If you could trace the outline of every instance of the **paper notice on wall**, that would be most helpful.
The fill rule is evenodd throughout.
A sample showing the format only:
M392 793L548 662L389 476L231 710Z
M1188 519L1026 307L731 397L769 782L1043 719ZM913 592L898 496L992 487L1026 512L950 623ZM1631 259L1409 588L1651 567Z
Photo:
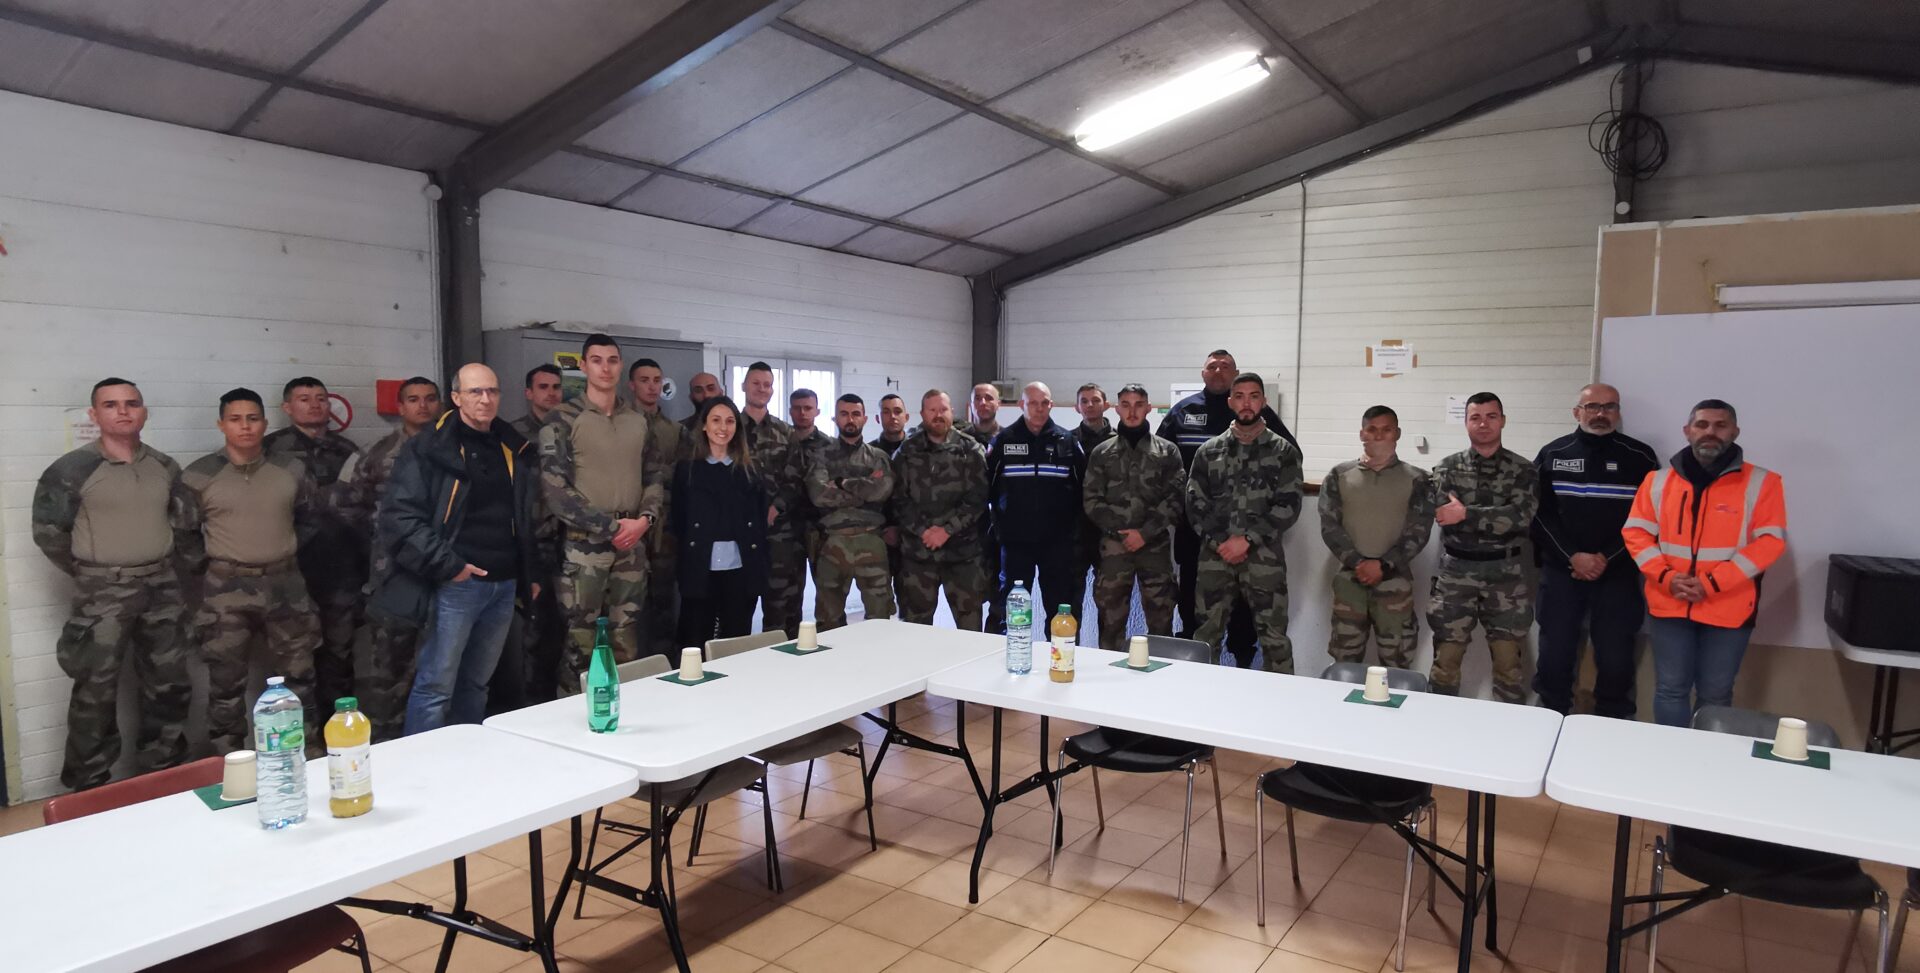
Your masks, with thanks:
M1411 370L1417 364L1412 347L1402 344L1395 343L1375 345L1370 348L1370 363L1375 373L1383 377L1403 374Z
M1468 395L1448 395L1446 399L1446 422L1450 424L1463 424L1466 417Z
M71 408L64 411L68 450L98 440L100 432L88 414L90 410L86 408Z

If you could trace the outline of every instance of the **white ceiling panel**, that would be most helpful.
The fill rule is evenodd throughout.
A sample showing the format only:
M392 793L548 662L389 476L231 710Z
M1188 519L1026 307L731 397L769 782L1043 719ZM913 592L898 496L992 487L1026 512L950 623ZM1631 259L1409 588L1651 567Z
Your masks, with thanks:
M507 188L596 205L604 205L641 181L648 174L633 168L561 151L537 163L508 183Z
M792 194L961 112L957 109L871 72L855 71L842 76L690 157L680 168L747 186Z
M898 216L899 221L940 231L952 236L967 237L1066 197L1115 177L1111 172L1092 163L1054 149Z
M1031 251L1078 233L1112 221L1120 216L1167 199L1166 195L1126 178L1116 177L1108 182L973 237L973 241L1019 252Z
M1185 187L1198 188L1241 173L1352 130L1356 124L1343 107L1329 97L1323 96L1247 122L1243 127L1221 135L1146 166L1148 175Z
M963 115L923 135L867 161L801 194L803 199L854 211L889 217L915 207L960 186L1046 149L1045 144L974 115Z
M556 6L515 0L390 0L307 70L308 77L405 104L490 123L503 122L638 37L681 4L681 0L569 0Z
M0 22L0 87L65 102L194 127L219 130L231 124L268 86L264 83L10 23Z
M876 226L841 244L837 250L897 263L913 263L949 245L944 241L884 226Z
M1096 49L1179 7L1185 0L1107 0L1093 4L1084 0L982 0L888 51L881 60L975 98L991 98L1079 56Z
M938 252L918 262L917 266L927 269L964 276L973 276L984 272L1004 262L1007 258L994 252L963 246L954 246Z
M295 90L279 92L240 135L356 159L417 170L430 170L443 167L478 136L477 132L393 112Z
M770 206L766 199L680 178L656 175L640 185L638 189L613 204L618 208L679 221L726 229L730 229Z
M73 21L113 33L150 39L259 68L280 71L291 67L358 11L368 0L93 0L9 0L7 5Z
M786 203L781 203L738 228L743 232L816 247L832 248L868 228L871 224L799 207Z
M582 145L614 154L664 164L672 163L849 66L847 62L780 33L762 29L724 51L706 63L607 122L580 140Z
M916 29L975 0L889 0L879 3L868 0L807 0L786 13L783 19L856 50L871 53Z

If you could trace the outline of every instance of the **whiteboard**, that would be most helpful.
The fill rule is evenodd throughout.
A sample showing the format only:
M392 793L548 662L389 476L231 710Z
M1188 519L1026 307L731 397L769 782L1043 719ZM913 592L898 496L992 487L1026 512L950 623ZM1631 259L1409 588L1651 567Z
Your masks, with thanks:
M1606 319L1600 337L1600 379L1621 389L1624 430L1654 446L1664 462L1686 444L1681 430L1692 405L1703 398L1721 398L1738 409L1741 445L1749 461L1782 474L1788 511L1788 549L1764 578L1755 643L1813 648L1830 648L1823 612L1828 555L1836 553L1920 558L1920 432L1920 305L1754 311Z

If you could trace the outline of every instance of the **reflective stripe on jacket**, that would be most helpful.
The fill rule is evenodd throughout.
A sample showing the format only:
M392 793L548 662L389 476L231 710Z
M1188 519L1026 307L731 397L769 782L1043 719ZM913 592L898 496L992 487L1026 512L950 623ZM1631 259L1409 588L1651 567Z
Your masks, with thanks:
M1646 580L1645 591L1649 612L1656 617L1684 618L1718 627L1737 628L1753 620L1760 576L1786 548L1786 511L1781 476L1747 462L1718 476L1699 496L1685 475L1670 467L1649 474L1640 486L1622 530L1623 541ZM1671 594L1667 583L1674 573L1692 573L1706 587L1707 599L1698 603L1685 602Z

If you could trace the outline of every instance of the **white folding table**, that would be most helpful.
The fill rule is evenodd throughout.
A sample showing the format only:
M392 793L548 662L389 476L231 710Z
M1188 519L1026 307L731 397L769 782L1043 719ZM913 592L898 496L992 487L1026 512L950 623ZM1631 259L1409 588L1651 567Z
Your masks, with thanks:
M539 955L553 971L553 925L559 909L545 910L539 829L632 793L636 779L632 769L476 726L455 726L374 746L375 809L359 818L335 819L328 814L326 761L308 762L309 818L281 832L262 830L253 804L212 811L193 793L182 793L0 838L0 929L8 969L44 973L138 970L319 907L451 859L456 864L456 905L446 914L425 904L359 903L434 922L448 930L439 965L445 969L456 933L467 932ZM521 935L466 910L464 856L522 834L529 836L533 935Z
M1493 878L1495 796L1529 797L1539 794L1562 718L1551 710L1414 692L1396 709L1344 702L1354 684L1178 661L1154 672L1138 672L1111 666L1126 655L1083 646L1078 649L1075 681L1052 683L1043 666L1024 676L1010 675L999 658L985 658L946 671L929 680L927 693L994 707L991 783L973 863L973 896L977 901L977 876L997 805L1054 782L1080 766L1048 769L1047 718L1055 717L1288 759L1460 788L1468 792L1464 888L1441 876L1463 899L1460 969L1467 969L1472 953L1473 927L1482 896L1486 899L1488 943L1493 945L1497 912ZM1001 713L1006 708L1041 715L1040 770L1004 791L1000 788ZM1427 863L1452 853L1404 833Z
M1564 804L1619 815L1608 938L1608 970L1617 970L1623 941L1653 924L1648 920L1623 929L1625 907L1646 897L1626 897L1626 874L1633 818L1911 867L1920 867L1920 829L1914 828L1915 810L1920 807L1920 761L1845 750L1830 750L1831 770L1800 766L1753 757L1751 737L1590 716L1566 718L1547 776L1546 793Z
M1874 677L1866 749L1870 752L1893 754L1920 743L1920 729L1896 730L1894 722L1900 680L1905 669L1920 669L1920 653L1869 648L1853 645L1829 628L1831 644L1847 660L1874 667Z
M923 691L931 674L1002 649L999 638L889 620L873 620L819 634L824 650L797 656L768 647L724 658L705 666L727 678L689 687L651 677L622 683L620 727L605 735L588 730L585 699L575 696L491 717L486 726L620 764L635 771L641 784L661 784L683 779L840 721L865 714L887 729L865 781L870 808L872 779L890 746L903 746L955 756L974 768L964 749L935 743L900 730L891 710L898 701ZM570 863L569 875L587 885L659 910L680 969L688 969L663 860L668 835L684 808L669 808L652 799L650 826L631 831L649 842L652 865L649 887L641 890ZM576 814L572 823L575 859L581 846L582 821ZM890 710L884 719L868 712L882 705Z

